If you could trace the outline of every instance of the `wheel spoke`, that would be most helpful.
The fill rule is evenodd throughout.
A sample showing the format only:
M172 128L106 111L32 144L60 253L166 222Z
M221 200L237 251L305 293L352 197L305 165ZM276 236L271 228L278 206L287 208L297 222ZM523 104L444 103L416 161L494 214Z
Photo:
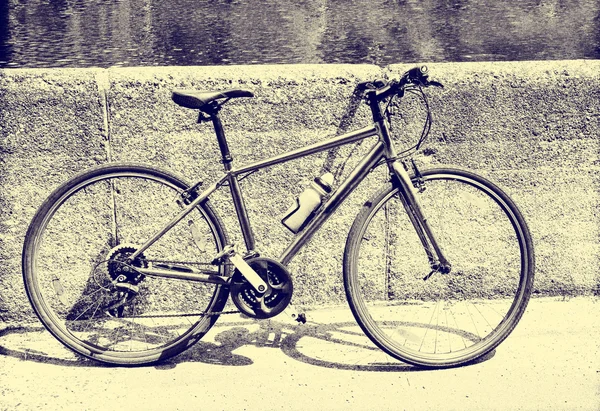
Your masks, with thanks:
M465 306L469 315L470 318L478 337L481 339L481 335L479 332L477 325L474 320L472 314L470 309L469 311L469 303L465 302Z
M71 321L78 321L84 314L90 310L94 304L93 303L91 304L75 318ZM96 307L95 311L94 309L94 314L96 313L99 307L103 304L101 300L100 302L97 302ZM81 299L77 301L82 301ZM93 317L94 316L90 317L93 318Z

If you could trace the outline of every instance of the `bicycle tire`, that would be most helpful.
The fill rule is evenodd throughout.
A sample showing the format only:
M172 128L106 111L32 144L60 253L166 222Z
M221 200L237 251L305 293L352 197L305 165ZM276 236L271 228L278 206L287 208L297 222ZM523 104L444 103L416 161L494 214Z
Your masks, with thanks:
M181 192L190 186L181 178L156 167L125 163L112 163L93 168L74 177L55 190L36 212L26 234L23 248L22 265L25 288L32 307L45 327L65 346L86 357L103 362L122 365L137 365L153 363L177 355L202 338L215 322L227 301L229 291L227 286L145 276L137 279L138 294L118 293L124 289L115 287L115 260L129 254L141 241L145 241L182 209ZM209 261L228 243L227 235L221 220L207 200L198 205L196 209L142 254L138 264L158 264L149 260ZM228 275L228 266L219 266L219 274ZM123 304L123 295L136 296Z
M431 270L425 251L400 199L397 186L389 183L362 207L350 230L345 247L343 269L345 291L352 313L363 331L375 345L396 359L416 366L441 368L461 365L474 361L496 348L513 330L525 311L533 287L534 271L534 252L530 233L524 219L513 201L493 183L471 172L452 169L432 169L422 173L422 187L417 196L439 245L452 265L450 274L435 273L426 280ZM419 182L413 176L413 185Z

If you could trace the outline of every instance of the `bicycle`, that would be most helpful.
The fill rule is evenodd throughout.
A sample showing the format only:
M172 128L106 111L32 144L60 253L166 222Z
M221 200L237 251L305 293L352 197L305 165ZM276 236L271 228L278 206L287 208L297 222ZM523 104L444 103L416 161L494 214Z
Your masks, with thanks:
M174 174L152 166L126 163L109 163L84 171L57 188L38 209L26 234L21 262L27 295L42 324L67 347L88 358L104 362L125 365L154 363L178 354L202 338L224 311L229 296L241 314L261 320L291 309L293 282L286 265L368 174L378 166L386 166L390 179L360 210L348 234L343 257L343 280L349 307L362 330L378 348L398 360L422 367L452 367L470 362L493 350L509 335L522 317L532 290L534 274L534 251L528 227L514 202L499 187L472 172L449 168L420 170L410 156L420 148L431 128L431 113L424 88L443 85L430 80L425 66L408 70L399 80L363 82L356 89L371 110L374 124L235 169L218 111L229 99L254 96L245 88L220 91L173 91L172 98L178 105L199 111L198 122L212 122L225 170L219 179L201 190L202 181L190 184ZM277 260L259 255L238 181L260 169L369 138L377 140L346 178L317 209ZM425 125L417 144L399 153L396 149L388 127L389 117L406 93L418 94L427 110ZM225 227L209 201L210 194L228 185L246 249L245 253L229 242ZM304 314L290 313L299 322L305 321Z

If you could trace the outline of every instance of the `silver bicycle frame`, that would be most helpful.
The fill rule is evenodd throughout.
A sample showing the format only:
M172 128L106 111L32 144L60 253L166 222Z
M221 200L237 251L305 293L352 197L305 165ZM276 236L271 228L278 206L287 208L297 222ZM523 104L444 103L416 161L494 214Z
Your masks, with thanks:
M202 192L163 228L139 248L129 259L134 259L142 253L191 212L221 186L228 182L230 187L234 205L247 250L250 252L254 250L254 237L251 230L248 216L238 182L238 176L247 173L281 163L313 154L343 145L352 143L378 135L375 127L371 126L338 136L286 153L264 160L253 163L239 168L226 171L224 175ZM350 178L355 174L356 169L333 194L328 203L331 203L334 198L339 198L339 194L349 183ZM377 149L378 156L372 163L377 163L381 158L382 151ZM363 177L370 171L370 167L359 176ZM308 230L304 230L298 237L304 237ZM328 207L323 207L320 211L324 211ZM375 146L382 146L379 141Z
M391 174L396 176L400 184L405 206L430 259L430 264L434 265L434 254L428 245L432 245L440 263L447 263L421 211L408 174L396 157L387 126L383 120L376 122L371 126L330 138L314 144L238 168L226 167L225 174L201 193L159 231L128 258L133 260L147 249L209 197L212 193L225 184L229 184L235 210L248 253L254 252L255 242L246 208L238 182L238 176L260 169L334 148L339 146L356 142L377 135L378 139L367 154L333 193L312 219L284 251L280 257L280 263L287 265L304 245L311 239L314 234L373 168L383 159L387 160ZM141 274L220 284L227 284L228 277L222 276L216 271L192 269L188 272L173 270L146 268L136 268Z

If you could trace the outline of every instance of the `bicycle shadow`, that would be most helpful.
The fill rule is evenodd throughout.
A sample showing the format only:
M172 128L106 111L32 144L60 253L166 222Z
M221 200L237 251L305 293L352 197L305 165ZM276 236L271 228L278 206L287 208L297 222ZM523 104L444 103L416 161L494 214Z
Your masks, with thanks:
M198 349L192 349L164 362L161 367L174 367L179 363L196 361L210 363L216 360L227 365L249 365L253 363L251 359L232 352L245 346L268 347L279 349L290 358L310 365L339 370L382 372L405 372L428 371L432 368L419 367L398 361L388 356L368 340L354 321L348 321L325 324L317 323L309 323L295 326L272 320L264 320L255 323L260 325L258 330L251 332L242 324L232 324L233 328L220 332L214 339L221 344L216 347L208 347L200 342ZM478 364L491 359L495 354L495 349L484 356L463 366Z
M249 366L255 363L251 357L234 352L244 347L269 348L281 350L284 354L293 359L310 365L332 369L375 372L404 372L427 371L432 369L419 367L403 363L385 355L381 350L369 342L353 321L347 321L324 324L310 322L302 325L293 325L272 319L259 321L253 320L244 320L213 326L214 341L201 341L177 356L159 362L153 365L156 369L165 370L175 368L178 364L195 362L232 367ZM73 367L119 367L90 360L65 348L42 327L26 327L10 328L0 331L0 354L24 360ZM476 361L464 365L471 365L484 362L496 355L494 350ZM14 341L12 348L1 342L4 340ZM15 338L20 340L19 345L14 343Z

